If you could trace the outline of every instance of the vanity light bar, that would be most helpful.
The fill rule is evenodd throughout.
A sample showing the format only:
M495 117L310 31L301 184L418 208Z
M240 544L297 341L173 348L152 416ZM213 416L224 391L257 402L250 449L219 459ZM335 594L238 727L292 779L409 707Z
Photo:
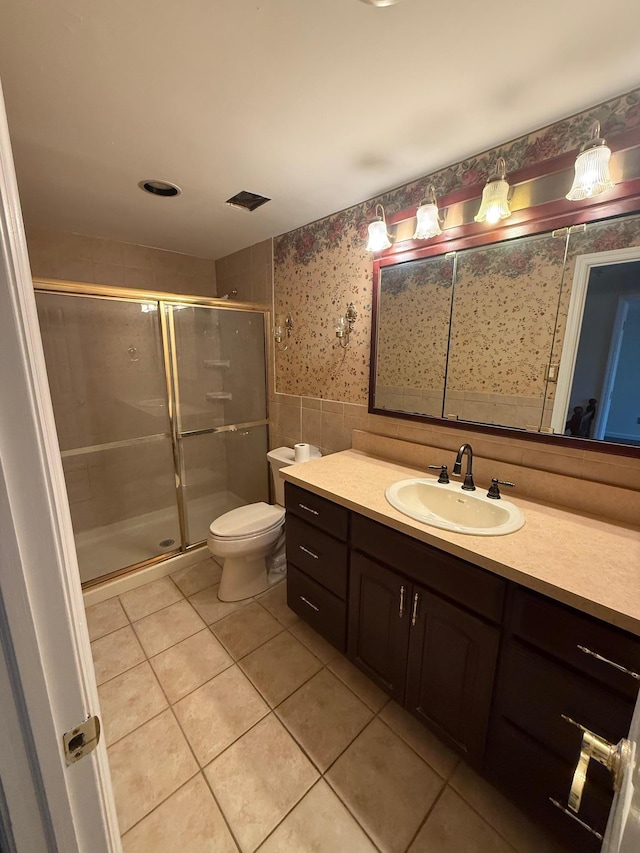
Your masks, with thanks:
M580 201L593 198L614 188L615 183L610 174L611 149L600 135L600 123L594 122L590 139L582 145L575 159L573 183L565 198L570 201ZM511 187L506 179L506 167L504 158L498 157L495 173L490 175L483 189L481 203L474 220L479 223L486 222L493 226L511 215L510 202ZM411 236L396 236L395 239L401 241L409 239L423 241L432 239L442 233L444 222L441 217L433 184L429 185L426 198L420 202L415 212L416 226ZM391 247L394 237L388 231L384 209L381 204L376 204L376 218L368 225L368 251L381 252ZM518 208L523 210L532 205L526 203Z

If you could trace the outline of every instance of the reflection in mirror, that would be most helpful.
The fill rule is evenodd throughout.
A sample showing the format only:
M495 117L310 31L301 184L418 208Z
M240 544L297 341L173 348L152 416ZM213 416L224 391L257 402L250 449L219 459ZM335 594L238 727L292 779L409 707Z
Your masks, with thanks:
M439 417L528 431L555 433L557 437L590 438L616 445L640 446L640 383L636 378L640 361L640 214L635 213L532 236L527 236L407 262L381 261L374 333L377 351L372 389L372 409L403 415Z
M442 417L442 413L454 265L453 256L438 256L381 268L378 310L376 380L374 395L374 408Z
M560 364L557 388L550 384L547 395L547 407L553 404L552 428L555 433L630 445L640 445L640 382L637 375L640 362L640 216L632 216L622 219L589 225L583 233L572 233L569 240L566 270L553 356Z
M544 412L545 394L561 287L566 235L554 237L550 234L520 238L458 253L451 325L451 334L444 415L464 420L538 431L550 422L550 410Z

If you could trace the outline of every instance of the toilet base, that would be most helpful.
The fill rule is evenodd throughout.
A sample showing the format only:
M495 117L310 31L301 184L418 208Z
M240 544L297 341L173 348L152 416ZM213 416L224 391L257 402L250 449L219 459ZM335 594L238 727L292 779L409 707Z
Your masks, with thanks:
M265 556L252 558L248 557L239 558L225 557L218 593L219 600L230 602L239 601L252 597L265 591L270 587Z

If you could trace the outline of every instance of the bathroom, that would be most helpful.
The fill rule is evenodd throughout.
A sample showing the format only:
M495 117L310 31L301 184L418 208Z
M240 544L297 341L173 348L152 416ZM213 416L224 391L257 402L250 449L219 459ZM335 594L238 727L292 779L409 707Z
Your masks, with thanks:
M94 644L120 631L134 642L117 650L124 667L97 681L104 732L115 778L116 802L125 850L161 849L159 838L193 851L274 849L451 850L499 850L555 849L556 842L469 766L317 635L286 606L285 583L244 604L218 600L219 570L203 545L210 520L236 506L273 499L266 450L308 442L328 457L350 449L418 470L452 463L462 441L472 444L478 491L496 477L517 483L502 499L554 503L628 527L637 524L640 467L632 436L617 449L582 449L569 441L533 441L522 434L533 423L543 439L553 412L555 383L544 375L533 392L510 385L497 402L452 382L469 368L451 361L445 396L433 386L420 400L383 371L410 346L413 303L398 322L382 312L387 300L413 299L416 287L393 286L377 291L377 387L369 400L372 333L372 256L366 249L367 227L383 204L395 250L412 237L413 215L433 183L447 203L441 211L446 233L458 214L471 220L498 155L505 158L515 212L531 208L518 194L541 162L565 156L563 180L596 119L617 157L616 140L637 131L637 91L617 84L605 97L581 95L527 123L528 133L493 132L494 145L463 145L457 158L444 152L427 174L409 183L378 176L374 199L354 185L351 203L324 208L337 213L298 215L297 228L273 226L249 239L241 232L256 215L239 211L228 251L174 250L162 220L170 205L188 203L188 188L177 199L140 196L131 206L165 237L116 238L36 215L33 191L21 175L21 109L11 97L11 76L2 71L26 226L27 247L41 311L55 327L56 309L73 303L77 313L57 350L54 334L41 325L54 405L69 390L50 366L53 351L83 378L85 399L73 389L76 418L67 424L72 433L92 407L84 435L59 436L72 522L87 534L105 526L101 539L76 538L79 563L97 576L82 578ZM445 323L430 325L429 338L445 349L440 333L457 338L456 311L468 323L462 300L465 272L462 246L454 285L433 285ZM170 515L153 533L152 550L108 552L125 521L170 508ZM295 764L294 779L276 803L246 768L279 750ZM307 742L296 727L313 706L314 691L341 709L333 743ZM169 738L178 770L155 788L132 759L145 732L150 738L139 752L156 757L158 741ZM596 250L623 251L640 245L630 202L615 213L629 215L622 244L604 230ZM389 810L356 783L356 776L375 772L395 781L381 788ZM404 769L390 760L375 771L372 753L388 745L407 761ZM232 400L211 399L202 408L196 371L211 393L233 393ZM356 315L346 341L334 331L352 304ZM123 702L134 710L113 729L107 712ZM139 771L151 793L143 798L127 786ZM272 658L290 663L292 683L284 686ZM565 292L560 275L545 307L547 315ZM223 729L221 707L237 716L237 728ZM582 234L575 232L560 247L569 257ZM631 153L626 181L638 177L634 142ZM420 803L405 795L407 784L426 792ZM539 361L559 363L551 343ZM229 778L238 785L239 797L224 794ZM403 6L390 10L358 9L358 13L396 14ZM177 633L157 614L175 614ZM240 370L232 390L227 361ZM76 293L62 292L59 281L75 282ZM145 442L106 449L133 436ZM432 422L434 412L463 423ZM181 457L187 477L175 487ZM531 275L551 281L551 274L536 267ZM105 346L102 335L111 326L118 328ZM633 561L638 547L630 540L628 558ZM157 634L164 630L173 637L169 646ZM380 281L393 274L382 263ZM615 509L601 511L603 496ZM253 631L256 645L242 645ZM113 470L104 460L119 455ZM171 397L177 376L181 394ZM237 400L242 411L226 411ZM123 799L132 806L123 818ZM469 186L466 198L454 194Z

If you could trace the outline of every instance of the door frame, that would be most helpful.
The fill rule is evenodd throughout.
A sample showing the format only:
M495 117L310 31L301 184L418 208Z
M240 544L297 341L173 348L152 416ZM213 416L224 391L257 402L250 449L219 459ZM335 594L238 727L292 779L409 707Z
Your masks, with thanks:
M640 260L640 247L636 246L627 248L581 255L576 260L564 338L561 352L555 400L552 414L551 427L553 434L564 435L576 363L591 270L595 267L626 263Z
M4 772L2 784L16 841L29 819L35 824L38 815L26 815L15 806L23 796L37 797L42 827L43 849L82 853L121 853L121 845L104 740L90 754L71 766L66 764L62 742L63 733L100 711L65 485L46 372L6 116L0 86L0 338L2 345L0 368L0 462L2 473L0 496L0 591L5 613L1 641L12 689L0 692L0 718L17 720L23 736L16 758L29 773Z
M593 430L593 438L604 440L611 404L611 398L615 384L624 334L624 327L631 304L640 301L640 294L620 295L618 302L612 333L611 340L603 382L600 392L600 400Z

